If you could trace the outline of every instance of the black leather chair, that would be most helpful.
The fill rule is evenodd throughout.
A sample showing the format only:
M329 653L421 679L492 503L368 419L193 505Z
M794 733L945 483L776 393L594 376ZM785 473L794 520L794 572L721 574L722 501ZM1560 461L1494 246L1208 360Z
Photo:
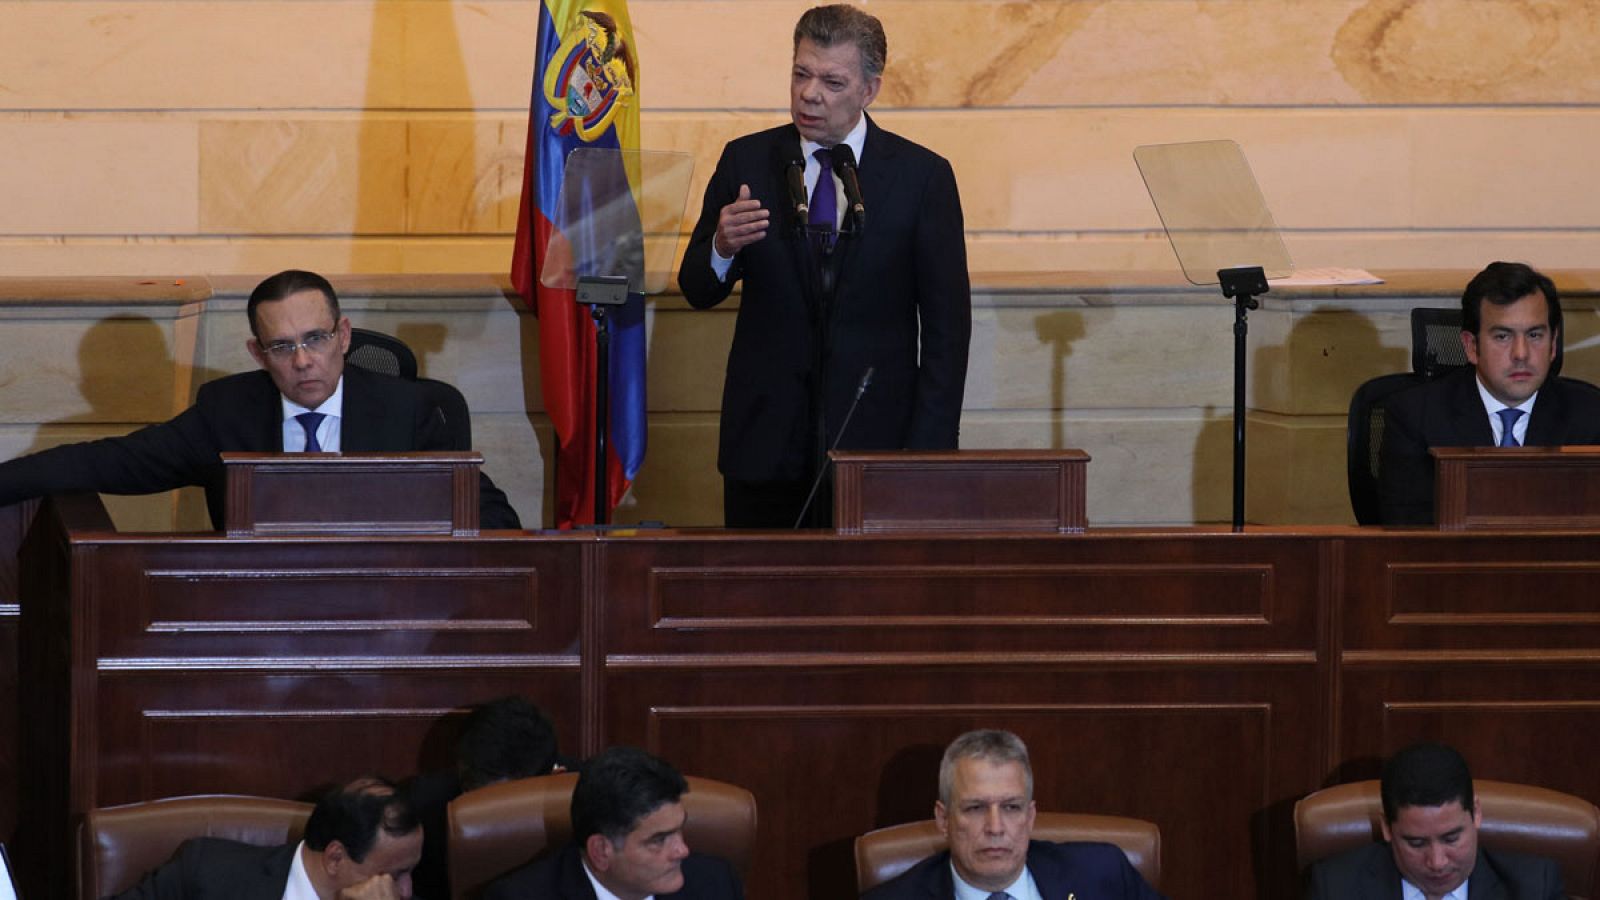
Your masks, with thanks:
M418 376L418 365L415 355L407 345L399 339L383 333L363 328L351 328L351 344L345 356L347 363L375 372L414 381Z
M1398 373L1376 377L1362 384L1353 395L1347 419L1347 479L1352 508L1358 523L1362 525L1381 524L1378 493L1380 466L1379 452L1382 442L1386 402L1396 393L1426 383L1427 377L1414 373Z

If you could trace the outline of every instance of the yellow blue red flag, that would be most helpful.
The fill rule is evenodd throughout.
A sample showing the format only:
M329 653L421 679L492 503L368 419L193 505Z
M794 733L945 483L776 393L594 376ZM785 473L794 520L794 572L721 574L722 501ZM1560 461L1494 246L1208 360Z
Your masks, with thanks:
M557 215L564 165L571 151L584 147L637 151L639 144L638 88L639 66L625 0L542 0L521 200L511 276L514 287L535 310L540 321L540 367L545 405L557 435L555 519L559 528L595 522L594 495L597 474L594 453L596 375L594 326L587 311L576 304L571 290L550 288L538 283L545 252ZM643 297L635 294L611 316L608 507L614 507L637 473L645 454L645 346Z

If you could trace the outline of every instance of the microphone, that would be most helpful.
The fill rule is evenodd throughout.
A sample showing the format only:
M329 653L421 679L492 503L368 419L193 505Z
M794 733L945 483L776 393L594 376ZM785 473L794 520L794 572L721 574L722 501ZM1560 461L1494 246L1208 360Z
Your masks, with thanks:
M849 145L842 142L831 149L833 166L843 185L846 201L848 214L853 217L856 231L864 229L865 210L857 174L856 157Z
M804 227L809 217L809 207L804 178L805 164L797 145L792 147L775 147L773 153L775 161L784 172L790 203L793 210L799 227Z
M859 403L870 386L875 372L875 366L867 366L861 377L853 399L837 435L829 448L829 452L836 450ZM831 456L825 460L816 477L793 527L797 529L801 527L823 479L832 463Z

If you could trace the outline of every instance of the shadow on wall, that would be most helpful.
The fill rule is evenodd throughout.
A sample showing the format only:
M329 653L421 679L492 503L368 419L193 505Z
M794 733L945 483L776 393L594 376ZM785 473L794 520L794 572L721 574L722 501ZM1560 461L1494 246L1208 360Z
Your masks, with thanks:
M1037 336L1041 344L1049 347L1050 363L1048 378L1052 419L1050 449L1063 449L1068 447L1064 414L1066 407L1066 361L1072 351L1072 345L1085 335L1086 328L1081 311L1059 311L1040 315L1035 318Z
M28 454L73 441L97 438L101 434L78 434L80 425L131 431L151 421L163 421L190 405L198 385L227 373L196 367L189 372L187 387L179 376L181 367L198 357L193 346L169 352L163 326L144 316L114 316L99 320L86 331L77 349L78 390L89 409L41 424ZM108 496L104 498L113 520L121 530L206 531L212 529L202 490L187 487L162 497ZM44 439L46 432L63 432L62 439Z
M1352 310L1329 310L1297 316L1283 344L1258 345L1249 363L1247 390L1246 451L1246 522L1256 524L1355 523L1347 497L1343 424L1352 395L1368 378L1409 369L1409 349L1383 346L1379 330L1367 316ZM1233 409L1229 407L1208 407L1195 445L1192 488L1196 523L1229 523L1232 517ZM1302 430L1299 425L1327 422L1338 420L1336 447L1315 441L1331 439L1327 431ZM1277 428L1252 412L1287 414L1303 421Z

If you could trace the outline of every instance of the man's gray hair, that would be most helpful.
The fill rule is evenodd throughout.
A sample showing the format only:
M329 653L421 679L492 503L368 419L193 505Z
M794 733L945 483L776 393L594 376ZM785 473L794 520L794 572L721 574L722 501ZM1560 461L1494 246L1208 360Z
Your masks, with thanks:
M875 17L850 4L840 3L810 8L802 15L794 30L794 47L797 51L802 40L808 40L820 47L826 48L841 44L853 44L859 49L863 72L867 79L881 76L887 63L887 40L881 22Z
M995 765L1016 762L1023 768L1026 799L1031 801L1033 797L1033 776L1027 748L1021 738L1008 731L987 729L967 732L956 738L947 748L941 761L939 773L939 800L948 808L951 804L954 787L955 768L959 761L965 759L980 759Z

